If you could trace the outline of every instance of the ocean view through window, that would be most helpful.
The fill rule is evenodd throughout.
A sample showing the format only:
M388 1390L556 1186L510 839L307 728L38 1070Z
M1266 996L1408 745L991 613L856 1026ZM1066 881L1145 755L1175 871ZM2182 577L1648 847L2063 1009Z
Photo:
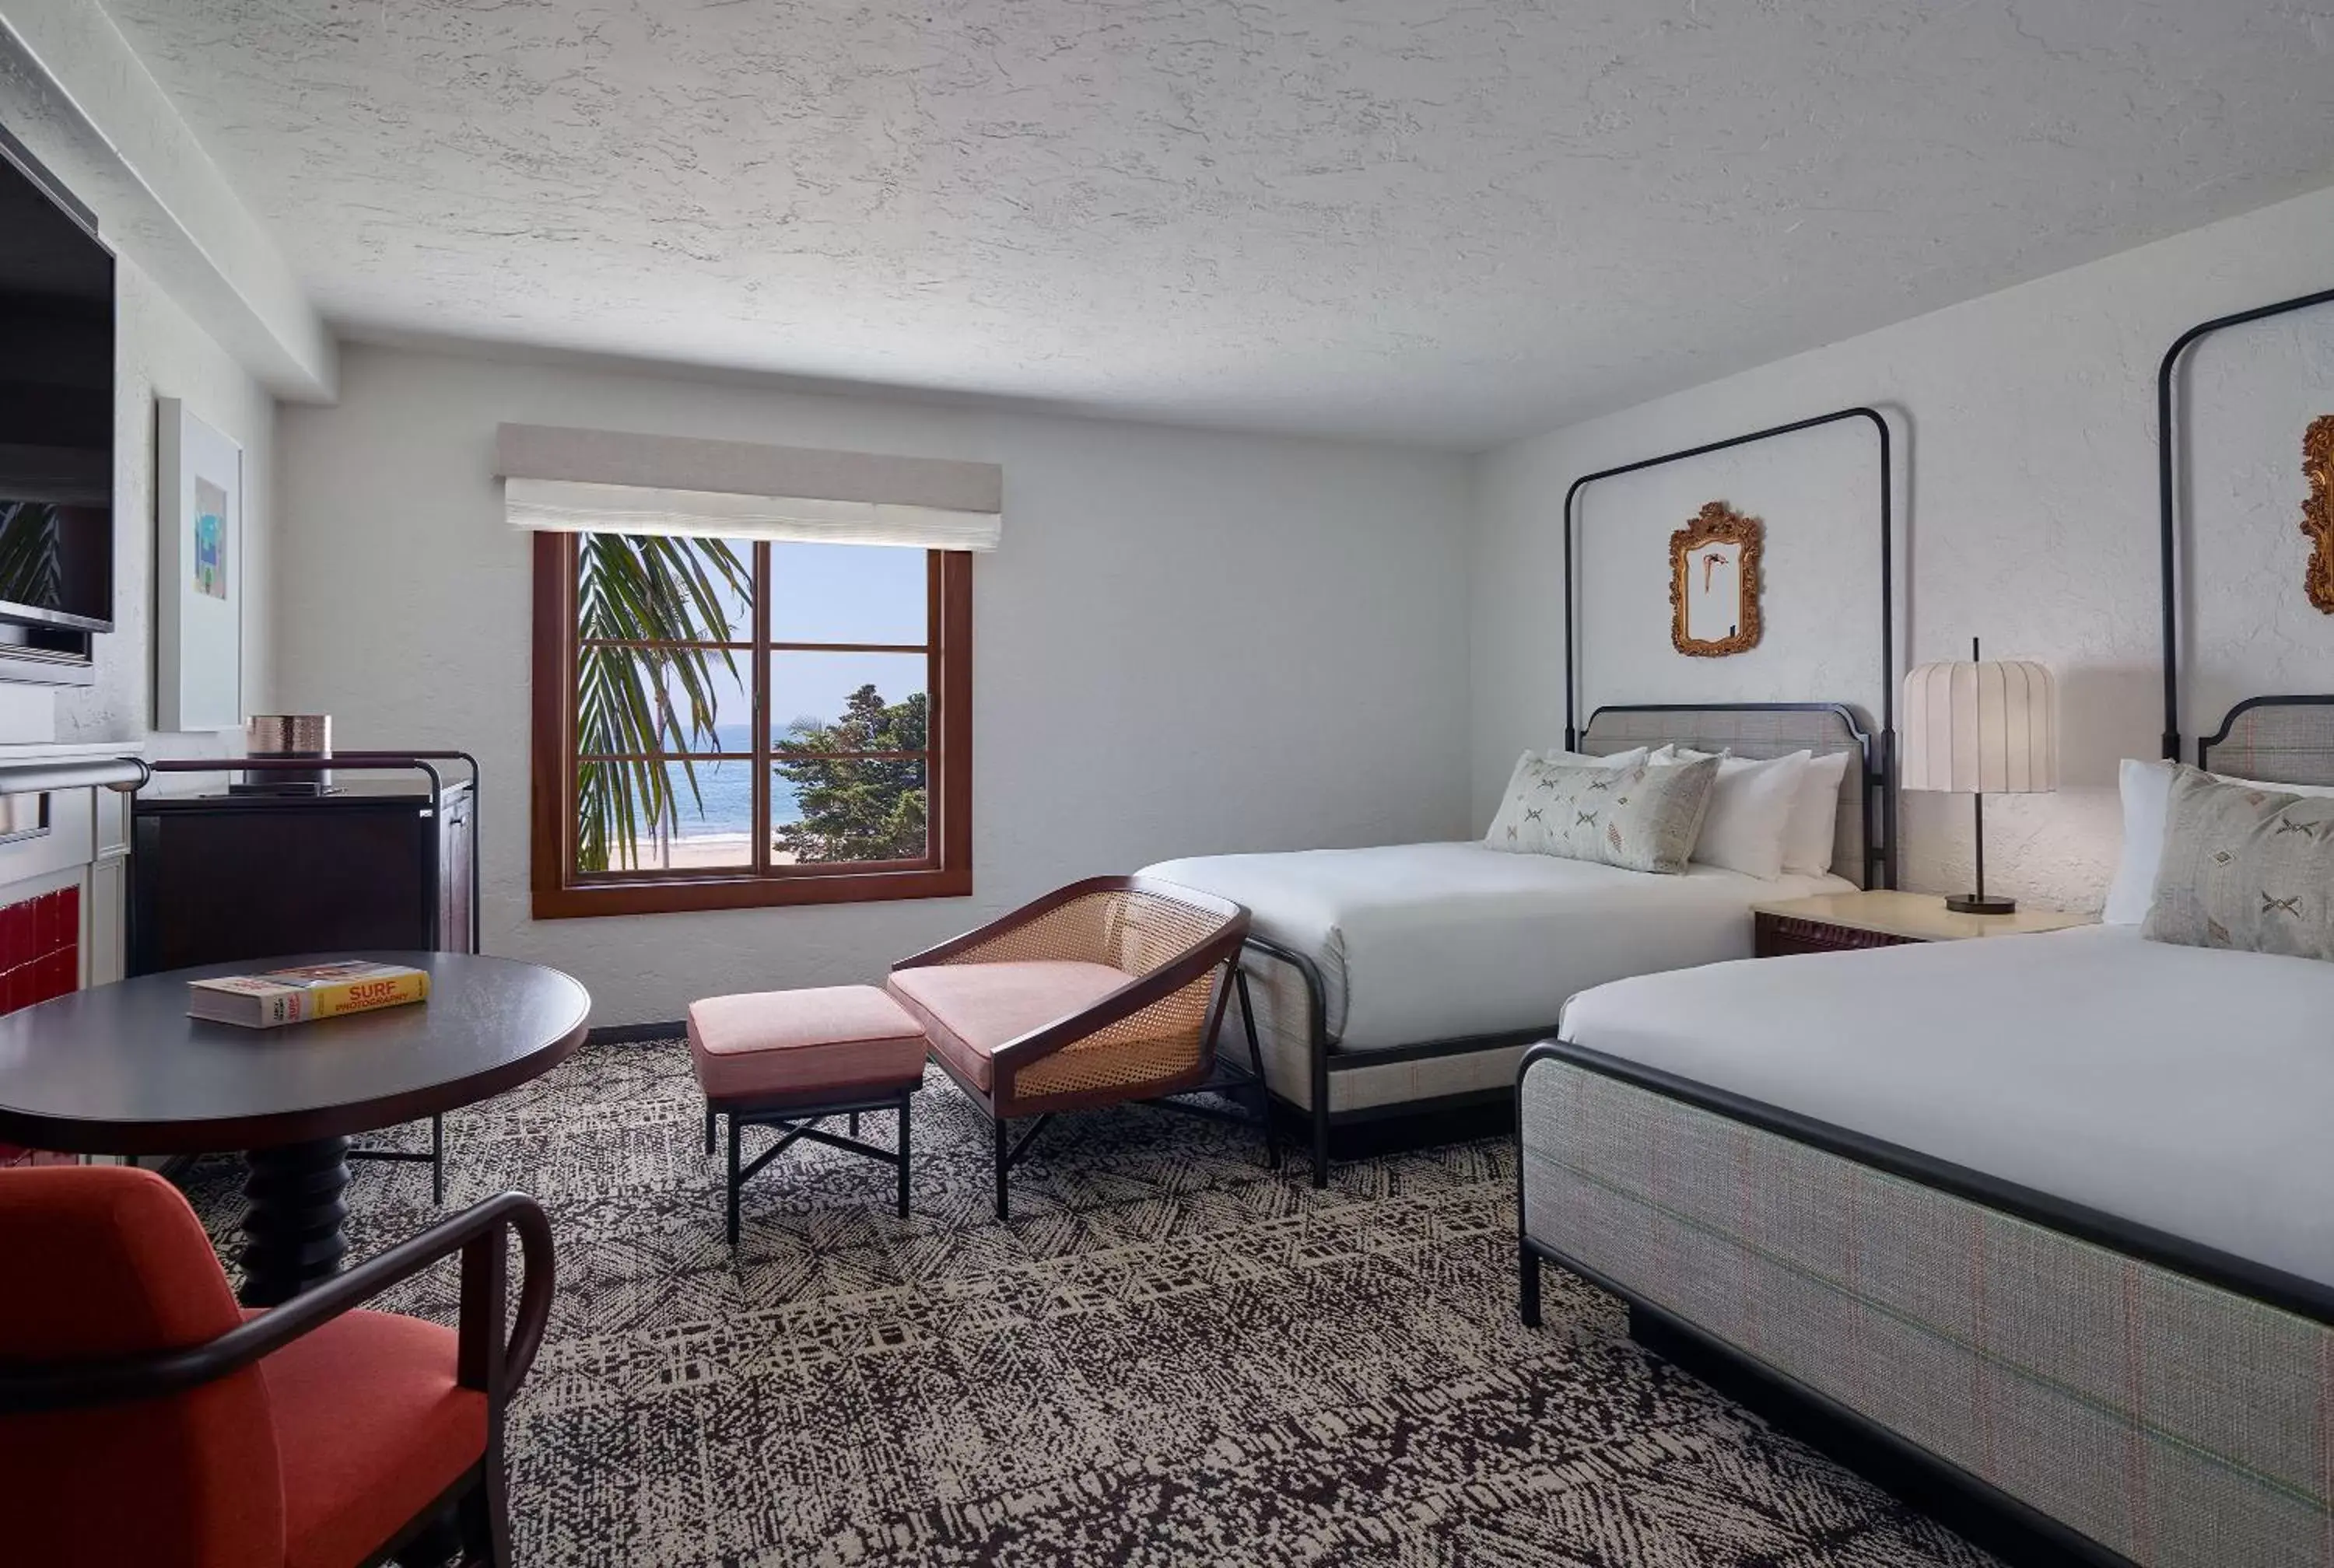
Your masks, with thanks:
M534 903L538 918L961 894L969 890L969 556L962 553L867 545L601 534L541 534L536 541Z

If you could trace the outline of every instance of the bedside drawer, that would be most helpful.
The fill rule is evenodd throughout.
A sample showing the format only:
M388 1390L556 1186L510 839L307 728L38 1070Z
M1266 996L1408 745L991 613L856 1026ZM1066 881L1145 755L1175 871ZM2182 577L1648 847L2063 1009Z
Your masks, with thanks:
M1761 913L1754 915L1754 956L1762 957L1809 953L1851 951L1908 944L1914 939L1840 926L1823 921Z

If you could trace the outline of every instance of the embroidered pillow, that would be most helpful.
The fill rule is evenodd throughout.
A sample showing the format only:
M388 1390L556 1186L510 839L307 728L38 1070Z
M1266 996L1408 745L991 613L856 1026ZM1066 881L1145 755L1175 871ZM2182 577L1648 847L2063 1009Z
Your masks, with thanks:
M1624 768L1534 762L1529 770L1517 820L1491 842L1491 848L1598 862L1635 871L1673 875L1682 873L1697 840L1718 771L1717 757L1669 766L1655 766L1643 761Z
M1520 839L1525 810L1541 803L1536 785L1537 770L1544 765L1563 764L1586 766L1625 767L1644 763L1648 755L1645 748L1638 747L1600 757L1555 749L1544 754L1526 752L1519 758L1485 839L1487 845L1505 850L1521 850Z
M2151 904L2164 847L2169 794L2175 770L2185 765L2168 761L2124 758L2119 765L2123 839L2117 869L2107 892L2102 919L2105 924L2136 926L2144 922ZM2209 773L2205 777L2256 789L2306 797L2334 796L2334 786L2262 782Z
M2180 766L2171 781L2162 851L2152 899L2141 933L2146 938L2175 944L2334 960L2334 798L2301 795L2249 784L2225 783L2194 768Z

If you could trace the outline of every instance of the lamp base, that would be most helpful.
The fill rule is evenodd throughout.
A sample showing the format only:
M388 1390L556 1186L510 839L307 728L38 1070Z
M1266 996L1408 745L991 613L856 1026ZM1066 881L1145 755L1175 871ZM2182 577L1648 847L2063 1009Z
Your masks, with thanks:
M1982 915L2008 915L2016 912L2016 902L2012 899L1978 894L1966 894L1946 897L1945 906L1951 912Z

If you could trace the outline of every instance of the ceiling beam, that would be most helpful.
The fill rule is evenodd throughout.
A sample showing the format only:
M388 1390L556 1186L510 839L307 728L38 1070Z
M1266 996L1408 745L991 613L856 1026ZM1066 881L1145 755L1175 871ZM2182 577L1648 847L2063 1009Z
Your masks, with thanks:
M279 248L236 193L110 16L92 0L0 0L0 121L96 216L108 244L149 275L265 387L287 400L330 401L337 391L337 346Z

